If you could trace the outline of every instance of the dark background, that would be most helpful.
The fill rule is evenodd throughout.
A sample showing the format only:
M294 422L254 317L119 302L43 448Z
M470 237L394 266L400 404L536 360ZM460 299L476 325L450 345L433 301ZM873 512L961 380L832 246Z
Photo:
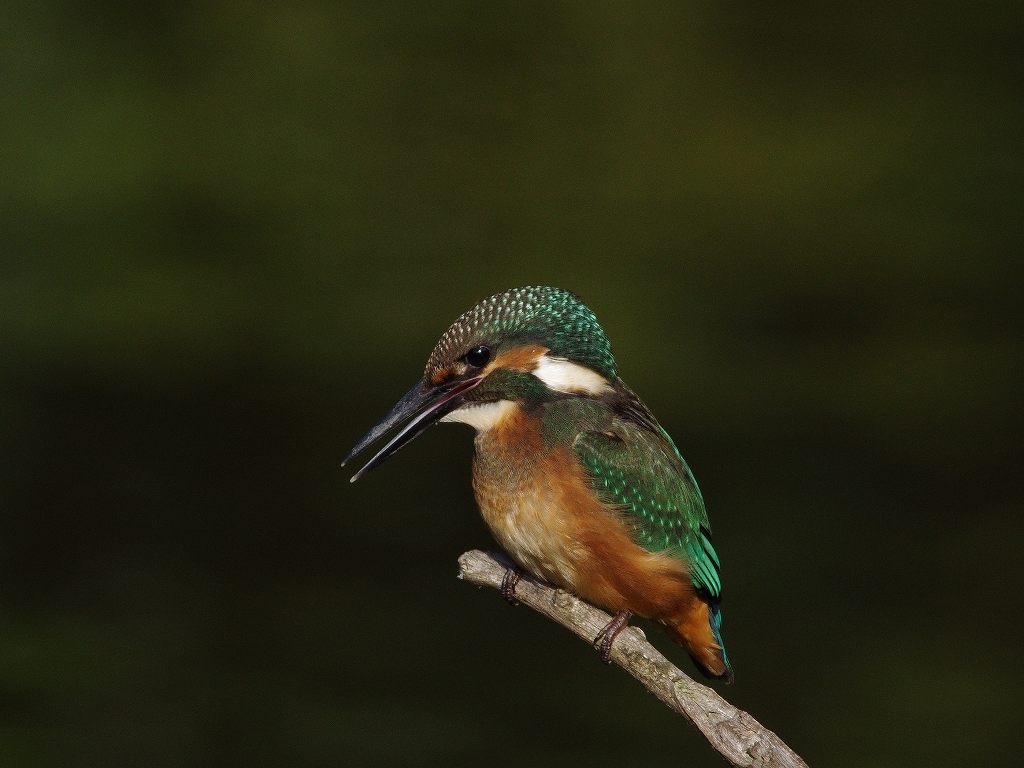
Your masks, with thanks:
M486 295L517 285L552 284L578 291L599 315L614 344L624 378L643 396L686 454L704 490L724 566L724 632L738 681L725 691L817 766L1000 766L1020 761L1022 532L1020 471L1022 110L1020 4L571 4L91 3L5 2L0 10L0 757L3 766L456 765L721 765L696 732L564 630L454 579L461 551L491 545L469 491L470 431L458 426L436 429L354 487L337 461L416 378L437 337L458 314ZM687 656L652 630L651 637L687 671Z

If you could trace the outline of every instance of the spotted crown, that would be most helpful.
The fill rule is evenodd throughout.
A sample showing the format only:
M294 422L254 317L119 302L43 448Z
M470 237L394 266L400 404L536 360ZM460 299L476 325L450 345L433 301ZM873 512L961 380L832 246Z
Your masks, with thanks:
M537 342L549 348L553 356L562 357L587 366L611 380L617 378L617 371L610 344L594 313L573 293L559 288L533 286L508 290L485 299L463 314L442 336L427 362L425 375L460 356L473 346L481 345L493 346L500 337L501 342L520 343Z

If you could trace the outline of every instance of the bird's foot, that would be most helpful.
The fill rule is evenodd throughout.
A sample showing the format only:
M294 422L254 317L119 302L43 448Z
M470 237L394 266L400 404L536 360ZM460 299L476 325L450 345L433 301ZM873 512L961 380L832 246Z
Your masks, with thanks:
M607 664L611 662L611 652L613 643L620 632L627 627L632 616L632 611L624 610L617 613L611 621L603 627L594 639L593 644L598 650L601 661Z
M504 599L513 606L518 605L515 595L516 587L520 579L522 572L516 566L511 566L507 568L502 580L499 592Z

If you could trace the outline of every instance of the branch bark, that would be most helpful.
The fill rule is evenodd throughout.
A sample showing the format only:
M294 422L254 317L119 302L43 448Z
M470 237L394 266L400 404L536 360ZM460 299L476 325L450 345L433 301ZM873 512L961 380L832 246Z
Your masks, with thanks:
M763 726L748 713L733 706L708 687L696 682L677 668L649 643L640 628L630 627L619 633L612 650L612 661L632 675L663 703L692 723L728 762L741 768L756 766L763 768L806 768L806 763L774 733ZM562 625L590 644L611 616L563 590L554 588L524 574L516 587L516 600ZM473 550L465 553L459 558L459 578L481 587L499 588L506 569L512 564L504 555Z

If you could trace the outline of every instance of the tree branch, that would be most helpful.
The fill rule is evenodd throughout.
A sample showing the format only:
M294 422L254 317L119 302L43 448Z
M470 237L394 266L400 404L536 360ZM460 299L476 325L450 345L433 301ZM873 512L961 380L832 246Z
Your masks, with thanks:
M711 689L693 680L677 668L650 644L639 628L629 627L618 635L612 650L612 660L634 677L667 706L690 721L728 762L739 767L757 766L761 768L806 768L806 763L789 748L777 735L763 726L750 715L727 702ZM524 574L516 588L517 600L560 624L589 643L612 617L563 590L553 588ZM473 584L497 589L510 562L504 555L473 550L465 553L459 558L460 578Z

